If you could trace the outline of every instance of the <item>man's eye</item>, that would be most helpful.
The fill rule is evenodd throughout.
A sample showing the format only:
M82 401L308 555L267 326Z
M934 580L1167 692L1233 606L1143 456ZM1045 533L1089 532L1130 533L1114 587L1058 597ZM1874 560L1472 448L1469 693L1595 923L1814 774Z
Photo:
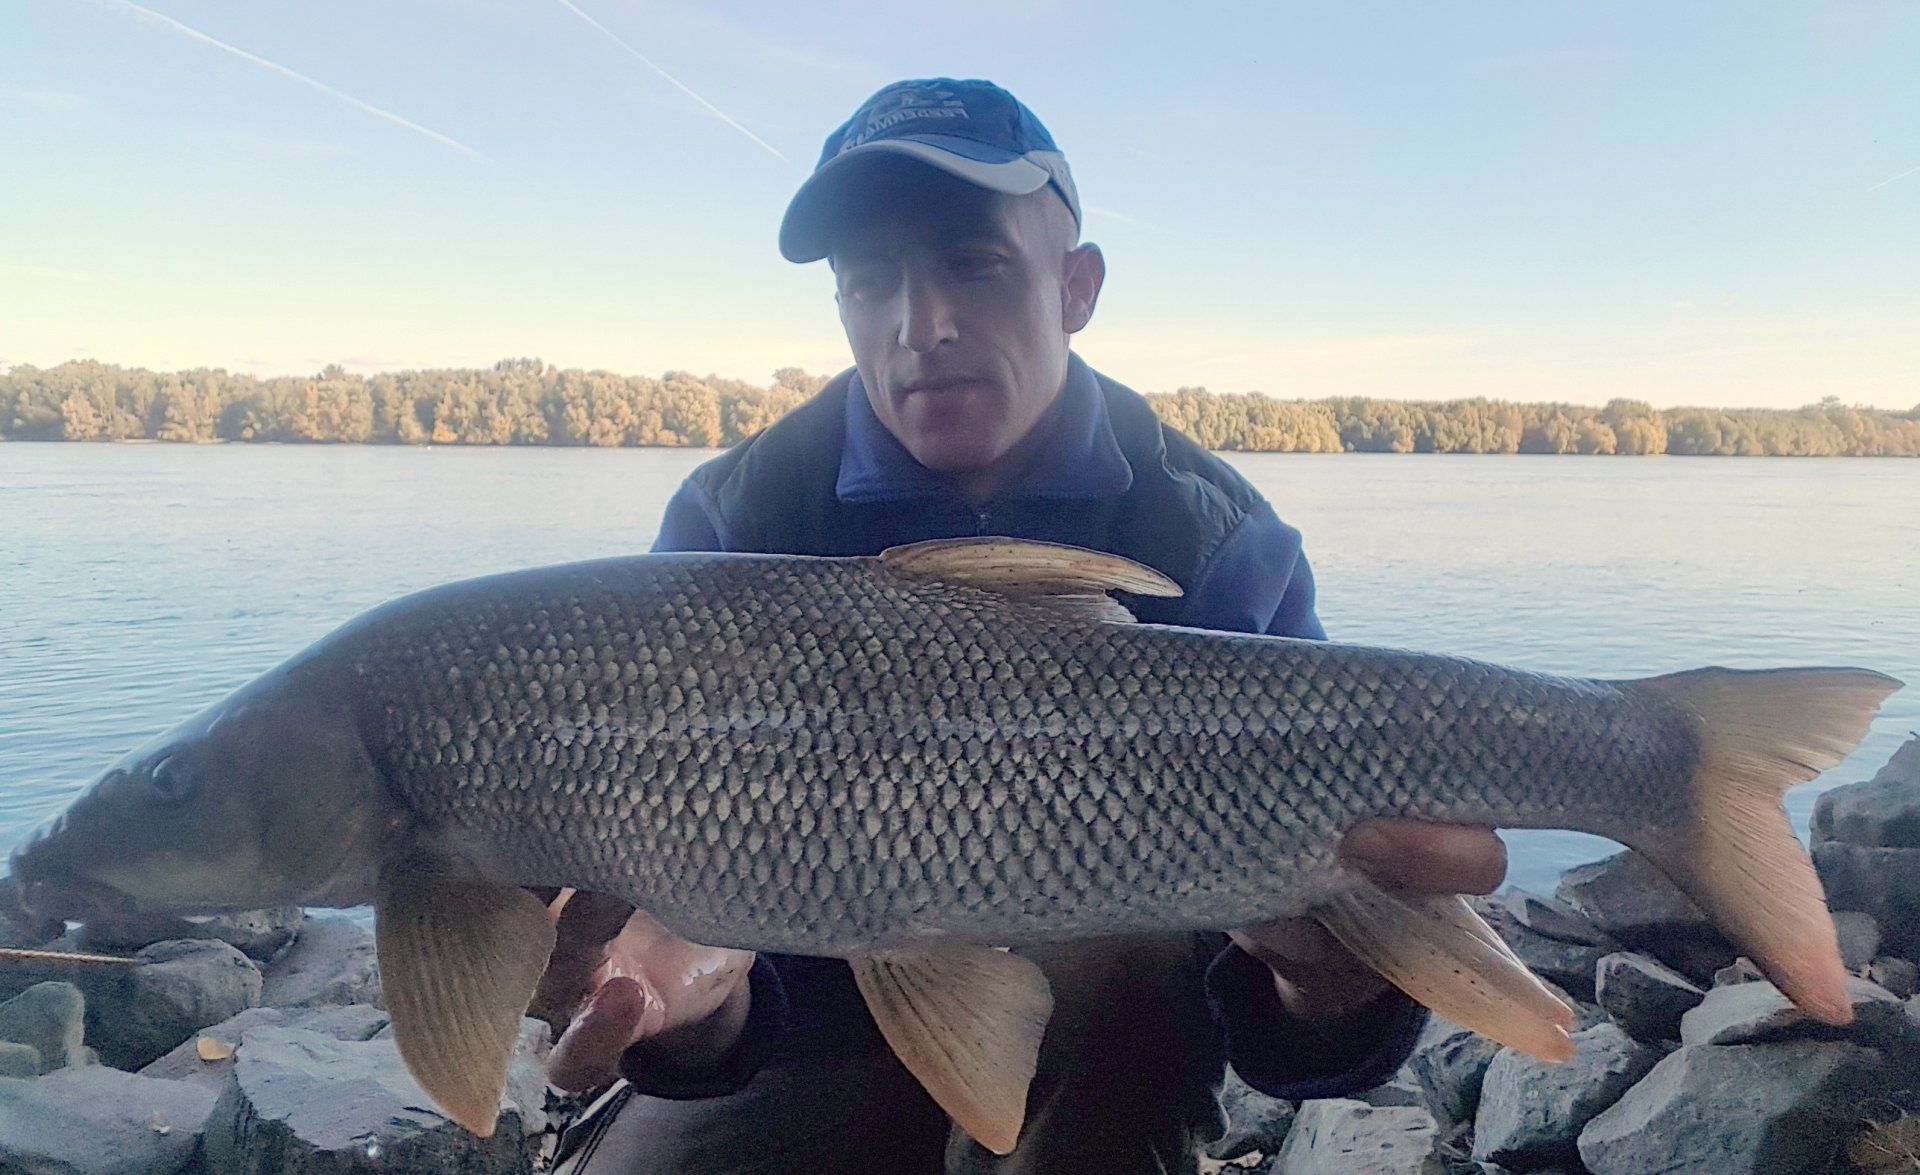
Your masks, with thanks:
M955 271L965 276L989 276L997 272L1001 268L1002 258L994 254L964 254L956 257L953 263Z
M842 293L857 298L865 298L874 296L884 291L886 284L885 274L874 271L849 272L842 283Z

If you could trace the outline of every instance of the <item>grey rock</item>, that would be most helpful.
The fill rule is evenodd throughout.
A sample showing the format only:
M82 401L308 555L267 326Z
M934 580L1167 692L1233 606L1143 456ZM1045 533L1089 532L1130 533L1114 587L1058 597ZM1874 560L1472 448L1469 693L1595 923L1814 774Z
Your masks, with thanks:
M1920 943L1920 848L1864 846L1838 841L1817 843L1811 852L1831 909L1839 911L1861 911L1874 917L1886 945L1896 954L1911 954Z
M1866 977L1899 998L1906 999L1920 992L1920 968L1911 961L1903 958L1880 956L1869 965Z
M341 916L307 916L291 949L265 969L264 1005L278 1007L359 1004L383 1005L373 933L369 928L352 918Z
M1603 947L1570 942L1548 936L1526 927L1502 902L1487 902L1477 905L1483 916L1514 952L1535 974L1550 981L1580 1001L1590 1003L1594 996L1595 968L1600 958L1616 947Z
M71 983L51 981L37 984L0 1005L0 1041L15 1042L33 1047L42 1066L39 1072L49 1072L79 1061L84 1042L85 1020L85 1000L80 990Z
M548 1040L546 1024L526 1019L511 1067L499 1124L491 1138L478 1139L442 1116L404 1067L390 1037L348 1042L307 1030L272 1026L255 1027L244 1032L233 1073L211 1117L205 1152L209 1169L237 1175L313 1175L361 1171L457 1171L473 1175L530 1172L537 1138L546 1125L544 1076L541 1067Z
M42 1060L40 1052L31 1045L10 1041L0 1041L0 1077L11 1078L33 1078L42 1074Z
M1640 936L1648 928L1706 925L1708 917L1685 895L1640 855L1627 851L1564 871L1554 895L1590 920L1593 925L1615 938Z
M252 1008L218 1024L204 1028L164 1056L139 1070L144 1076L197 1081L217 1089L223 1087L235 1061L232 1056L207 1061L200 1053L199 1041L207 1037L237 1049L248 1029L264 1026L305 1029L342 1041L368 1041L388 1026L388 1013L369 1004L286 1009L262 1007Z
M1685 1047L1668 1056L1609 1109L1590 1122L1579 1138L1579 1157L1595 1175L1643 1175L1652 1171L1731 1175L1797 1175L1828 1171L1860 1124L1863 1101L1874 1089L1896 1088L1903 1079L1878 1050L1840 1041L1800 1041L1767 1045Z
M1649 1044L1678 1039L1682 1015L1702 1001L1705 993L1683 976L1646 955L1622 952L1608 955L1599 962L1596 997L1599 1005L1631 1038Z
M1354 1099L1376 1107L1412 1107L1427 1108L1426 1090L1405 1068L1389 1080L1356 1094Z
M1841 911L1833 914L1839 948L1844 966L1853 971L1866 967L1878 953L1881 936L1876 922L1871 915L1858 911Z
M1764 974L1748 959L1743 956L1738 958L1732 963L1716 971L1712 977L1712 987L1719 987L1766 980Z
M291 906L189 919L155 913L131 914L85 924L77 938L82 950L111 952L136 950L157 942L194 939L213 939L229 943L259 963L272 960L292 944L304 914L298 907Z
M1494 1042L1474 1032L1458 1029L1444 1039L1416 1050L1407 1065L1424 1090L1427 1105L1443 1127L1470 1121L1476 1112L1481 1098L1482 1083L1486 1069L1501 1047Z
M1275 1167L1289 1175L1441 1175L1445 1168L1435 1150L1438 1128L1431 1114L1412 1107L1375 1107L1350 1099L1323 1099L1304 1102Z
M1856 1017L1850 1025L1834 1026L1818 1021L1791 1003L1773 984L1764 981L1716 988L1682 1018L1680 1038L1683 1045L1725 1045L1758 1043L1787 1039L1855 1039L1871 1044L1898 1045L1916 1036L1916 1026L1906 1007L1889 992L1866 980L1849 975L1846 988Z
M32 1080L0 1079L0 1170L38 1175L170 1175L187 1170L194 1161L204 1126L217 1097L210 1089L184 1083L156 1080L104 1067L69 1067Z
M1733 960L1734 949L1693 902L1644 858L1632 852L1625 852L1565 871L1555 894L1624 947L1648 953L1696 982L1705 982L1715 969Z
M259 1003L263 979L251 960L234 947L215 939L159 942L136 953L144 966L100 968L90 971L81 987L86 999L86 1036L106 1064L123 1069L138 1069L167 1053L200 1029L215 1024Z
M1572 905L1558 898L1539 895L1513 888L1502 895L1506 906L1520 923L1536 933L1565 942L1617 951L1619 944Z
M1295 1119L1296 1112L1292 1103L1270 1097L1250 1087L1230 1070L1220 1093L1220 1105L1226 1117L1227 1127L1221 1138L1205 1148L1208 1157L1219 1160L1235 1160L1254 1153L1270 1157L1278 1154Z
M1834 840L1860 845L1920 848L1920 737L1916 737L1900 747L1870 781L1833 788L1818 797L1811 822L1812 837L1816 842Z
M1662 1051L1630 1039L1617 1025L1605 1024L1574 1034L1575 1056L1567 1063L1546 1062L1503 1048L1486 1072L1476 1124L1473 1157L1506 1165L1532 1167L1575 1160L1577 1140L1585 1124L1616 1101L1660 1059Z

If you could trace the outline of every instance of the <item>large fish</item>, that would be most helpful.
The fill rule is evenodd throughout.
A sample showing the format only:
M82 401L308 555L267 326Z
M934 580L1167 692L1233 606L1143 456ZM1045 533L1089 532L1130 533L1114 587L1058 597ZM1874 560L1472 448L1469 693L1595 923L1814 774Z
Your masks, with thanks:
M554 944L549 910L522 886L568 886L625 898L680 935L707 944L847 958L883 1034L962 1127L996 1151L1012 1149L1051 1000L1035 965L994 947L1116 933L1229 927L1311 913L1390 979L1444 1014L1539 1055L1565 1056L1571 1012L1528 974L1462 900L1389 895L1339 867L1334 847L1345 829L1372 815L1582 830L1615 839L1651 857L1796 1003L1834 1023L1850 1017L1834 932L1815 874L1782 813L1780 793L1844 757L1898 681L1862 669L1703 670L1619 683L1552 677L1442 656L1134 624L1106 591L1173 596L1174 583L1127 560L1069 548L991 539L923 543L857 559L688 554L615 559L494 576L424 591L371 611L118 763L13 857L13 875L29 908L76 918L120 904L177 911L373 902L383 982L401 1052L425 1088L468 1129L491 1131L512 1038Z

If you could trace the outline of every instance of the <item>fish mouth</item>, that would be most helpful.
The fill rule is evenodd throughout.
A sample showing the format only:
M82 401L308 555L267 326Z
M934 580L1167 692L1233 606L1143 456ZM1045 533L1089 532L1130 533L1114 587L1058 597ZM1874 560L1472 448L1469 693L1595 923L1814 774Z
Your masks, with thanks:
M132 896L117 888L84 875L56 857L54 846L66 823L65 815L37 830L11 854L9 877L0 877L0 911L18 920L66 920L83 922L132 912L136 906Z
M39 922L63 921L96 922L136 913L136 904L131 896L118 889L65 870L42 871L23 877L17 868L10 880L11 895L6 913L18 919Z

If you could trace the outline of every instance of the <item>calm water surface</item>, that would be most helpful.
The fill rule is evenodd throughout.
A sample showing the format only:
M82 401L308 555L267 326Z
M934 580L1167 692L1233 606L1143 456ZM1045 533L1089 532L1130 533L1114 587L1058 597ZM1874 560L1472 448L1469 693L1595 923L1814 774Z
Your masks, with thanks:
M646 550L673 488L707 454L698 451L29 444L0 444L0 849L12 843L125 749L212 701L363 609L405 592L477 573ZM1334 638L1445 651L1555 672L1627 677L1705 665L1863 664L1920 684L1920 460L1853 460L1250 455L1232 459L1304 533L1319 578L1321 613ZM1844 765L1788 798L1802 829L1819 788L1867 777L1920 722L1920 687L1896 693L1863 748ZM1515 883L1547 889L1561 867L1611 851L1607 842L1564 833L1513 833Z

